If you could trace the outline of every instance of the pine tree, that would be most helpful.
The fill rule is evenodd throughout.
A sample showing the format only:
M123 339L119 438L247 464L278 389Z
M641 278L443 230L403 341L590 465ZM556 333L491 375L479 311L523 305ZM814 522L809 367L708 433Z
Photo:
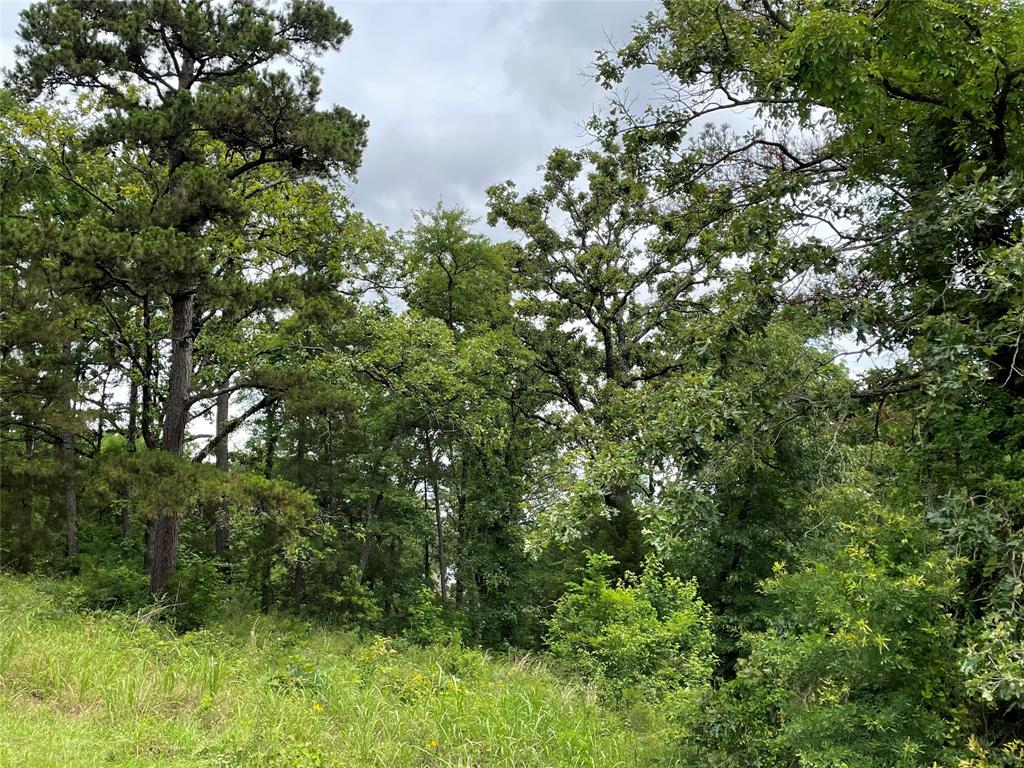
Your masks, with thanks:
M66 88L92 96L100 119L85 132L83 146L140 158L148 200L107 200L103 218L79 237L83 257L91 258L104 281L145 297L151 288L165 295L170 307L171 356L160 448L175 455L183 453L193 376L193 347L204 286L217 272L222 257L208 239L211 229L245 221L249 200L264 173L272 170L287 177L328 177L338 172L355 173L365 141L366 121L341 107L319 111L320 81L310 56L338 48L351 32L350 25L320 0L295 0L279 11L239 0L221 4L202 0L53 0L33 5L23 13L19 33L24 42L16 50L18 61L10 76L11 84L32 99ZM164 592L176 562L180 521L174 513L159 513L151 530L151 591ZM270 65L287 57L297 72L272 71ZM134 275L125 272L124 247L134 260ZM131 282L143 278L147 289Z

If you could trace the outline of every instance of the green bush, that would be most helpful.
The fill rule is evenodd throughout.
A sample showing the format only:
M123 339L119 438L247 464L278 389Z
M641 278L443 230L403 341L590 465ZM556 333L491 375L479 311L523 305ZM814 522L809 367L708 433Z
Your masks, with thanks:
M356 565L344 570L339 569L324 580L324 585L305 597L304 605L312 614L322 616L335 627L349 629L366 629L378 626L382 617L382 613L380 603L373 590L361 581Z
M685 582L667 573L657 561L649 558L640 576L629 573L613 587L605 573L616 561L605 554L591 554L583 584L569 584L567 593L559 600L550 623L546 641L554 657L570 668L594 681L607 693L619 695L630 690L660 697L683 688L699 688L709 683L715 662L710 609L697 597L695 582Z
M462 628L459 622L459 617L449 608L443 605L435 592L424 586L416 594L414 598L407 607L407 624L402 633L403 639L416 645L459 644L462 639Z
M109 609L135 610L149 603L149 578L137 566L118 560L93 556L81 556L80 576L77 580L76 589L69 593L68 598L78 601L77 608L111 610Z
M680 745L683 765L877 768L881 766L924 768L948 763L947 738L957 729L953 720L960 688L949 608L956 589L956 564L947 557L919 511L902 500L863 490L864 482L825 490L812 510L824 523L817 538L808 541L795 565L777 564L774 576L761 584L765 593L776 600L778 611L773 627L744 637L748 653L738 666L736 678L708 692L685 726L690 738Z
M174 575L170 582L167 593L163 598L169 605L168 618L178 631L190 631L203 626L217 616L224 587L223 578L214 564L187 553L182 553Z

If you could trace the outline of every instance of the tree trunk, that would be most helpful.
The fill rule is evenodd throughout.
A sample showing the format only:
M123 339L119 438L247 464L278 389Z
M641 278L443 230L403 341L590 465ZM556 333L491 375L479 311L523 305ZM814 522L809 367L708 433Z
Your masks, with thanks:
M214 543L216 556L222 559L227 556L229 544L229 515L228 503L225 498L219 505L217 509L214 524ZM229 392L224 392L218 395L216 405L215 430L218 435L225 429L229 414ZM223 472L227 472L229 467L229 450L228 439L226 438L218 443L216 449L216 467ZM230 378L223 383L225 387L229 384Z
M383 493L381 490L376 496L367 509L366 515L364 519L364 538L362 544L358 566L358 572L360 583L365 582L369 562L376 523L376 511L383 498Z
M136 442L138 435L139 384L133 379L130 384L129 394L127 438L129 454L135 455L137 449ZM127 502L121 505L121 527L122 539L126 541L130 538L131 528L131 507Z
M189 406L188 398L192 383L193 321L195 298L193 293L172 295L171 361L165 419L163 427L161 446L163 450L181 456L183 449ZM180 526L180 510L162 510L157 513L153 528L151 575L150 589L153 594L164 593L176 564Z
M144 531L143 546L143 572L147 574L152 574L152 543L154 538L155 520L151 519L147 521Z
M303 594L303 566L300 561L296 561L293 568L292 579L292 611L296 614L300 613Z
M67 534L66 548L68 557L73 558L77 556L79 551L77 510L77 490L74 434L70 429L65 429L62 434L62 451L65 486L65 496L67 519Z
M165 418L162 435L162 449L173 454L182 455L189 408L188 397L192 382L193 337L192 339L195 298L192 293L174 295L171 299L172 317L171 342L171 360Z
M434 500L433 498L437 535L437 557L439 576L439 586L441 601L447 601L446 567L444 553L443 530L443 524L439 493L439 487L435 475L431 481Z

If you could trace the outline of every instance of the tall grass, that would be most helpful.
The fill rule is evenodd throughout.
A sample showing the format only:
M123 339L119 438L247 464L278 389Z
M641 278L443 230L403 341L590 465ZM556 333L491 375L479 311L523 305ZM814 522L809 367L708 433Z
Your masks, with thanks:
M144 619L115 614L80 614L62 603L60 583L0 576L0 766L12 768L118 766L246 766L304 768L376 766L515 766L608 768L651 765L659 733L633 731L621 718L601 709L587 690L562 682L532 658L499 659L458 647L415 649L384 638L362 641L352 634L334 633L263 617L249 617L179 637Z

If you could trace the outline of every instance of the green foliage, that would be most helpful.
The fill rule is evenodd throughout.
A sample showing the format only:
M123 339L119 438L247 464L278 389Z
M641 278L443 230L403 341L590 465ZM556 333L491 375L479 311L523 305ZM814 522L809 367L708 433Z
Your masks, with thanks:
M178 631L187 631L196 629L211 623L217 616L225 602L224 578L212 562L184 553L162 601L168 612L168 617Z
M353 628L370 628L379 626L382 618L380 602L374 591L361 581L356 567L352 566L342 578L334 580L307 598L306 604L311 612L340 627Z
M917 511L863 473L853 482L827 489L812 509L822 528L792 568L779 562L775 575L764 583L764 591L778 606L770 629L745 636L749 654L740 664L736 678L709 695L687 728L696 738L692 760L699 765L708 755L729 765L929 766L942 759L947 740L956 730L960 680L954 650L954 625L950 611L958 583L956 568Z
M1024 628L1019 617L1006 619L988 618L977 627L972 640L963 651L961 670L966 678L965 684L968 690L987 704L996 705L1012 712L1024 711Z
M105 609L134 610L147 605L150 601L148 590L148 580L136 565L117 560L113 561L93 555L82 558L79 578L71 597L80 607L90 609Z
M593 680L613 699L629 692L661 697L683 688L696 690L709 684L714 662L710 612L698 597L695 582L687 583L667 573L656 560L648 559L639 575L629 573L615 584L609 583L606 573L616 563L610 555L590 554L583 583L568 585L568 591L559 601L550 622L547 643L553 655L574 672Z
M406 609L407 615L407 625L401 634L403 638L413 643L421 645L445 644L460 645L463 632L458 627L457 617L439 601L437 593L425 587L420 589L410 601Z
M670 765L794 768L1001 768L1021 762L1024 707L1024 243L1024 7L1009 0L668 0L634 29L634 39L595 62L611 105L591 123L597 139L588 149L551 151L531 192L503 182L487 190L489 223L507 226L517 242L492 242L463 209L426 210L395 235L365 219L338 185L358 169L368 123L340 106L324 107L315 56L338 48L352 30L324 1L46 0L24 10L15 61L0 97L0 492L0 565L69 577L59 585L5 579L0 597L0 762L21 764L298 765L651 765L668 749ZM585 680L616 708L612 717L583 689L521 658L494 663L478 647L539 649L545 641L563 676ZM634 70L651 70L664 98L638 108L620 93ZM853 373L839 364L854 344L875 355ZM299 618L400 639L330 634ZM260 617L225 618L259 604ZM586 562L582 583L565 583Z

